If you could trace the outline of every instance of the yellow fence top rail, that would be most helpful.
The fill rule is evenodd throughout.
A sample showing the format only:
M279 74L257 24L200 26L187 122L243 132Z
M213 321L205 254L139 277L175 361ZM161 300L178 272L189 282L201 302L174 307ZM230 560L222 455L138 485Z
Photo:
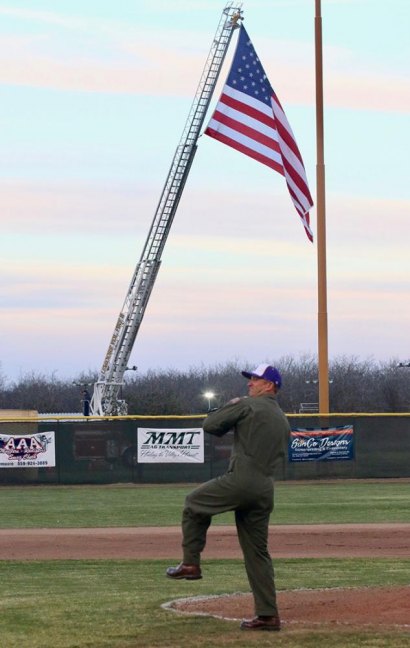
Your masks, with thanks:
M203 419L208 415L204 414L179 415L135 415L113 416L84 416L80 414L70 414L46 415L23 417L15 417L7 416L3 417L0 413L0 423L13 422L18 423L22 422L35 423L53 421L79 422L98 421L144 420L182 420ZM299 418L303 419L310 418L314 419L333 418L344 418L346 417L355 418L374 417L372 418L393 417L410 417L410 412L403 412L399 413L393 412L369 412L365 413L361 412L349 412L347 413L314 413L298 414L290 413L286 415L290 418Z

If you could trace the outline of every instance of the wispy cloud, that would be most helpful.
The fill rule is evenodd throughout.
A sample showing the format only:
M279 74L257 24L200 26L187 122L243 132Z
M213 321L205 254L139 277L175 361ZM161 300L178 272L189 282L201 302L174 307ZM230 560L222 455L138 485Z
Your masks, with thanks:
M150 222L157 197L152 188L150 192L146 186L109 183L61 182L18 181L1 181L0 188L2 198L0 220L3 234L8 233L24 234L25 238L39 233L39 226L45 234L75 235L88 237L92 235L100 237L105 234L118 234L120 224L122 236L126 233L145 237Z
M6 6L0 6L0 15L6 17L12 17L23 21L36 22L44 24L68 27L77 29L83 27L86 23L83 19L65 15L61 13L41 10L37 9L30 9L19 7Z
M94 35L90 45L85 36L90 27L86 20L61 16L56 13L0 8L0 14L13 15L51 25L65 26L85 33L79 44L75 39L70 50L68 41L63 51L57 33L49 32L26 35L4 36L0 45L0 83L58 90L100 93L140 94L156 96L193 96L207 55L205 36L203 48L198 46L198 34L180 39L177 32L163 31L159 26L156 32L144 32L131 28L106 23L93 24L93 33L104 34L103 43ZM373 70L369 63L355 60L351 51L327 46L324 50L325 64L325 101L328 106L362 110L410 112L410 85L407 77L384 69ZM261 39L258 50L271 81L288 104L314 105L314 70L313 43L307 43Z
M129 55L118 60L109 62L87 53L81 55L73 54L64 60L48 54L36 51L38 42L34 39L20 39L10 44L6 38L0 46L0 83L41 88L50 88L62 91L75 91L101 93L142 94L163 96L170 95L192 95L202 69L203 60L201 56L191 57L188 62L184 53L162 47L148 47L141 50L141 57ZM168 71L168 66L178 71L171 78ZM167 69L162 63L167 60Z

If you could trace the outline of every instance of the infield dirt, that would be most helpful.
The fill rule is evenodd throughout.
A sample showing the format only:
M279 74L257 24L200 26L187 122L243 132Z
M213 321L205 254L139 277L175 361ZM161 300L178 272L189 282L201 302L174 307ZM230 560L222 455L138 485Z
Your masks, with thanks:
M179 527L141 527L131 528L0 529L0 560L123 559L168 559L179 562L181 535ZM410 587L390 587L284 591L277 593L284 630L315 626L331 626L339 631L355 626L410 633ZM275 526L270 527L269 547L273 560L284 558L410 558L410 524L365 524L329 525L301 525ZM178 613L215 616L229 621L253 616L253 604L251 595L242 593L220 597L197 597L169 602L168 609ZM242 558L234 526L214 526L209 529L207 545L203 555L206 576L206 559Z
M179 527L118 527L114 528L0 529L0 559L17 560L56 559L167 559L177 559L181 552L181 532ZM340 557L363 558L387 557L410 558L410 524L349 524L345 525L326 524L322 525L271 525L269 536L269 548L273 559L278 558L325 558ZM207 544L203 555L203 559L242 558L242 553L238 541L235 526L213 526L209 528Z

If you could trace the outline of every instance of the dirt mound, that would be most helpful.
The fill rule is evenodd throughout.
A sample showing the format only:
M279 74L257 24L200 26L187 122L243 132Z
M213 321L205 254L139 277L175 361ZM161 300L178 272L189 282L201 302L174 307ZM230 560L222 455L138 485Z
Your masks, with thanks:
M316 626L355 626L382 627L390 630L395 629L410 633L410 587L401 587L393 588L376 587L372 588L361 588L278 591L278 603L284 631L298 628ZM205 597L197 597L176 600L164 605L165 608L181 614L204 615L222 619L239 621L243 618L250 618L254 616L252 594L239 594Z

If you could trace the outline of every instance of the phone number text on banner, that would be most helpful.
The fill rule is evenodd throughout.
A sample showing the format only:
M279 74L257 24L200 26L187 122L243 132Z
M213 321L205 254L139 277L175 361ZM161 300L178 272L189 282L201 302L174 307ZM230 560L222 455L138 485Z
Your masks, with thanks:
M202 428L180 429L164 429L138 428L138 463L204 463L204 440Z
M29 435L14 435L0 434L0 468L12 468L55 467L55 437L54 432L48 432Z
M316 461L331 461L350 460L354 459L354 434L353 425L349 426L313 429L307 428L298 428L292 429L289 444L289 462Z

